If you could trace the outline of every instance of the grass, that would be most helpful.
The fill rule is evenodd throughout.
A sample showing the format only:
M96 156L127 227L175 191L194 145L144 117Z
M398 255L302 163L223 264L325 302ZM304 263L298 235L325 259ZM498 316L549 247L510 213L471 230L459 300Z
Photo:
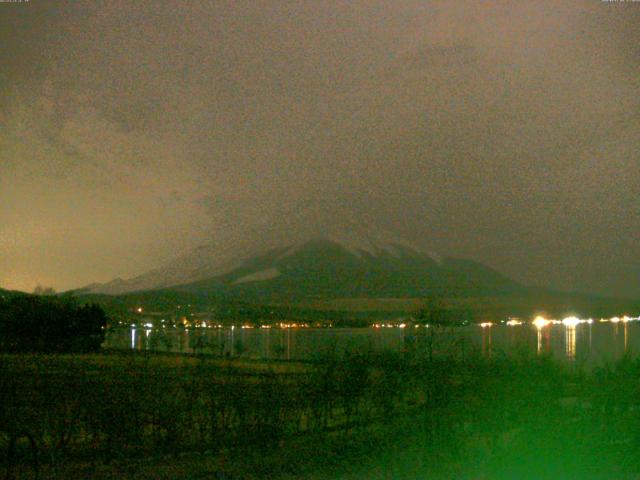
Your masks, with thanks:
M450 355L430 360L418 350L399 354L354 352L306 363L241 361L168 354L110 353L78 356L0 355L0 424L3 468L21 478L60 478L110 478L366 479L460 478L477 479L640 478L640 464L634 452L640 445L640 362L629 359L591 371L569 370L547 358L522 355L495 355L490 358ZM15 454L8 455L9 444L16 439Z

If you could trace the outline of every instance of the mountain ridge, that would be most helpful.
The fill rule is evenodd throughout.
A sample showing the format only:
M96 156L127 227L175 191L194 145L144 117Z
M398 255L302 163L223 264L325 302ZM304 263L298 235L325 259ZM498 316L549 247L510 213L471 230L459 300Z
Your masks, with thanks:
M201 247L167 265L128 280L117 279L103 284L90 284L77 292L115 295L146 290L171 289L200 294L239 296L254 298L285 298L354 296L416 296L437 293L471 294L502 293L520 290L522 286L491 268L474 261L439 256L402 240L369 236L360 238L343 236L320 236L271 248L251 250L245 246L220 252L210 245Z

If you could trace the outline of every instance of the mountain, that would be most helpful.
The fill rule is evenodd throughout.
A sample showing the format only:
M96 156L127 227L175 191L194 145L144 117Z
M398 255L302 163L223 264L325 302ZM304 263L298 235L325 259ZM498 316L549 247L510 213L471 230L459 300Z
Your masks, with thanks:
M10 299L10 298L18 296L27 295L29 295L27 293L19 291L11 290L7 290L0 288L0 300Z
M239 267L245 260L261 249L249 242L241 244L236 243L227 247L221 248L213 244L201 246L169 262L160 268L155 269L130 279L118 278L106 283L94 283L82 288L77 292L86 293L94 293L114 295L137 291L162 289L218 276Z
M343 235L330 237L314 238L279 246L260 247L248 244L220 250L210 245L199 248L161 268L128 280L118 279L105 284L93 284L81 289L83 293L119 294L136 291L166 289L205 296L227 296L263 300L290 300L351 297L416 297L434 294L452 296L473 296L510 294L523 290L522 286L488 267L474 261L440 257L408 243L385 237Z
M187 305L195 311L216 311L218 316L257 318L313 319L317 318L346 319L354 325L354 318L367 322L372 318L394 318L419 309L425 297L439 296L443 306L458 316L480 321L499 320L511 316L532 317L542 313L557 317L572 315L599 317L630 314L640 311L640 302L523 286L487 266L473 261L439 256L409 243L389 237L352 234L303 239L299 241L265 243L259 236L223 249L213 245L200 247L158 269L128 280L118 279L105 284L94 284L74 292L85 300L102 304L111 313L126 316L131 309L141 305L151 311L173 311L178 305Z

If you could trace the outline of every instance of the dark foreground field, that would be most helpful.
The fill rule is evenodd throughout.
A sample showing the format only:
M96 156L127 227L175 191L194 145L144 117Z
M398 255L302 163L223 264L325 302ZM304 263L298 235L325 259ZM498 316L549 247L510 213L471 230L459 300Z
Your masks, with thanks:
M454 355L432 359L415 351L396 354L355 353L338 358L330 355L307 364L223 361L216 358L114 353L78 356L5 355L0 357L0 432L2 474L9 478L192 479L336 479L547 479L640 479L640 364L630 360L586 373L544 358L519 355L485 357Z

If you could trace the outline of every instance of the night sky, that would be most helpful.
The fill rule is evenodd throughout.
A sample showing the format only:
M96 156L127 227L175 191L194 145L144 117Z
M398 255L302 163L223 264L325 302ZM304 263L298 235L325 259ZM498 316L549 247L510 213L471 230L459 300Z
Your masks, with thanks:
M390 231L441 254L475 259L523 282L563 289L640 298L640 2L512 1L323 0L319 1L30 1L26 3L0 3L0 287L31 290L38 284L64 289L139 274L203 243L229 244L249 236L295 238L341 224Z

